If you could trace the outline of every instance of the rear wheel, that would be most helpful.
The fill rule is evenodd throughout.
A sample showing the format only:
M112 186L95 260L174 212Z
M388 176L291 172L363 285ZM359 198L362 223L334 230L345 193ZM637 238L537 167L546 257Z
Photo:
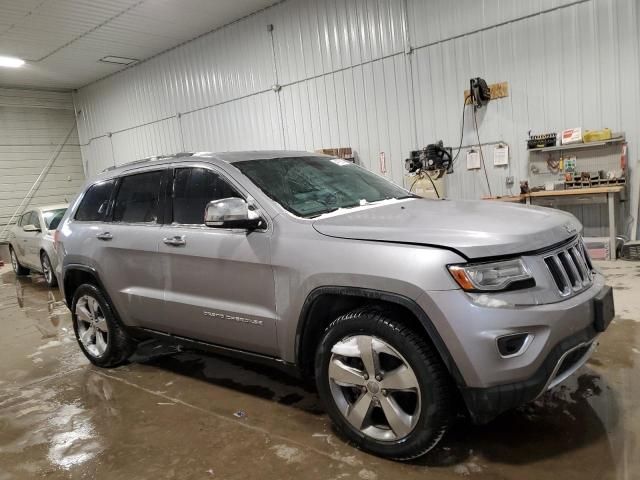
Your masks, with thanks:
M30 270L20 265L19 261L13 247L10 247L10 253L11 261L14 273L19 276L24 276L29 274Z
M444 434L450 421L452 398L448 373L432 345L398 321L388 312L373 308L363 308L339 317L326 329L316 354L316 380L320 396L339 431L361 448L375 454L399 460L409 460L421 456L434 447Z
M41 252L41 264L43 275L49 287L53 287L57 286L57 279L54 272L49 256L46 252Z
M135 343L116 319L114 312L110 304L103 294L94 284L82 284L75 292L72 304L72 317L74 330L80 347L87 358L94 364L101 367L114 367L125 363L135 348Z

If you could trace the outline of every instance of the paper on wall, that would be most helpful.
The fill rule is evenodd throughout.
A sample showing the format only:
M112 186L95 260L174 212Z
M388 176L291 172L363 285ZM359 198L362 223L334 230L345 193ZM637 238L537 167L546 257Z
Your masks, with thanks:
M467 152L467 168L468 170L475 169L479 169L481 166L480 161L480 157L479 152L478 152L474 150L471 150Z
M508 157L508 153L509 147L506 145L497 145L494 149L494 155L493 160L494 166L508 165L509 162Z

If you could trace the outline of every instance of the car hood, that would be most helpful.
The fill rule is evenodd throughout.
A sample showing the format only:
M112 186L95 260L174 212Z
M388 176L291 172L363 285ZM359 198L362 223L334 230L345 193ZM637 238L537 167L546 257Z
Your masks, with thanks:
M463 201L411 199L327 215L314 221L313 226L319 233L327 236L350 239L393 242L429 245L454 249L470 259L514 254L535 251L561 242L576 235L583 228L574 216L560 210L495 201Z

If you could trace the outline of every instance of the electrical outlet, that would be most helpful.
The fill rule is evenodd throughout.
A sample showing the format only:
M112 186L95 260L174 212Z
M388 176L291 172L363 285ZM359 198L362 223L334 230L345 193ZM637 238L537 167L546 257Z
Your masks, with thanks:
M507 176L506 179L506 186L509 188L513 187L514 183L515 183L514 176Z

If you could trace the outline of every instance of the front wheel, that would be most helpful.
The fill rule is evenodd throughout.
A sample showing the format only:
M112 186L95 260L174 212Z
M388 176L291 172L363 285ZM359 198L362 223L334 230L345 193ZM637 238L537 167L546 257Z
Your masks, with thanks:
M10 255L12 266L14 273L18 276L25 276L29 274L30 270L24 267L20 264L14 249L10 246Z
M83 284L75 291L72 303L72 321L78 343L86 357L94 364L101 367L115 367L125 363L134 350L135 343L116 319L114 311L109 302L99 288L92 284Z
M409 460L421 456L434 447L444 434L450 422L452 398L448 373L433 346L401 323L389 312L374 308L363 308L341 316L329 325L317 350L315 371L318 390L330 416L340 432L362 449L378 455L398 460Z

